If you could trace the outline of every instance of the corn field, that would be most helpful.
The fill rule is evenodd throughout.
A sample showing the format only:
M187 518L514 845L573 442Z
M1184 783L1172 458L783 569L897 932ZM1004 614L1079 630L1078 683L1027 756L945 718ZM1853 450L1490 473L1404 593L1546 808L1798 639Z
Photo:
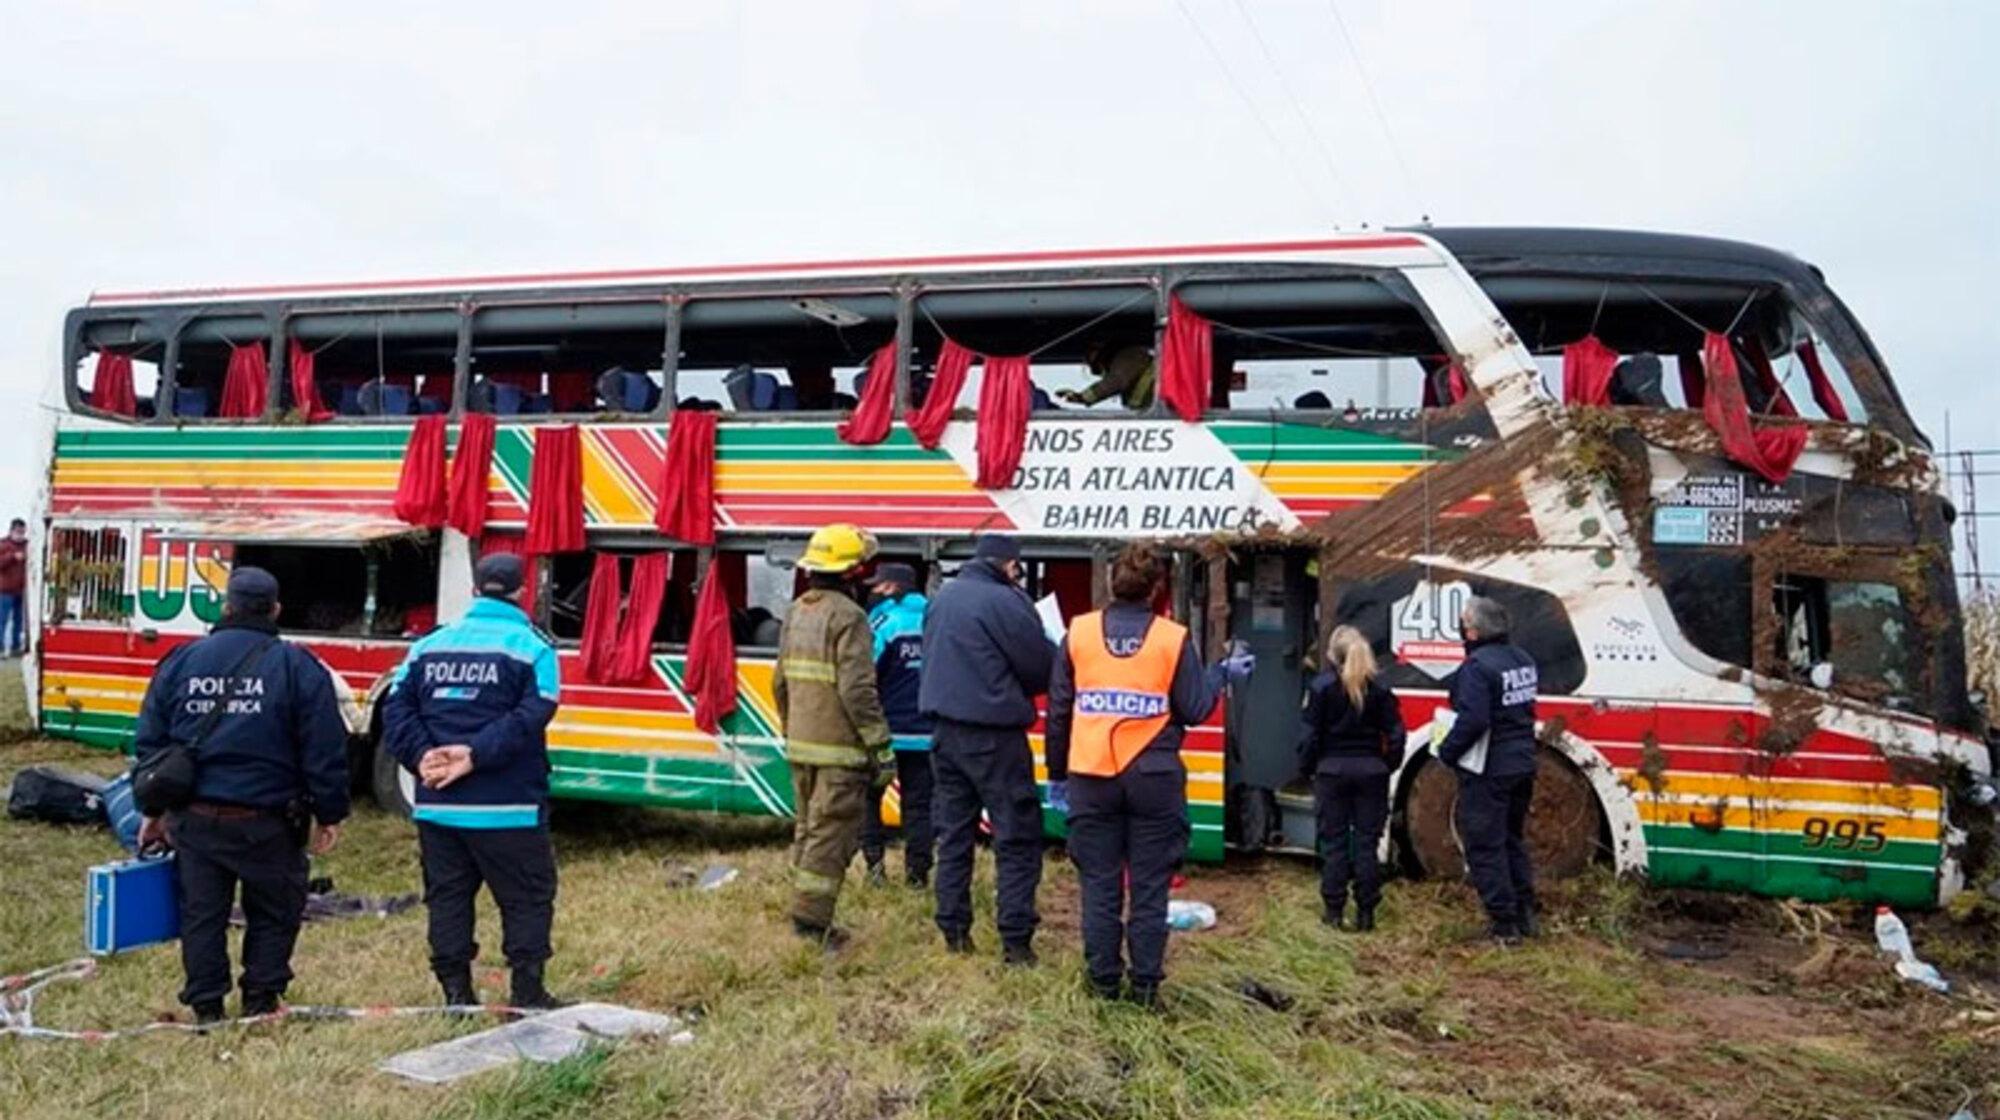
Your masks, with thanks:
M2000 696L2000 592L1987 591L1977 593L1968 598L1964 607L1964 625L1966 653L1967 686L1969 690L1982 691L1990 698Z

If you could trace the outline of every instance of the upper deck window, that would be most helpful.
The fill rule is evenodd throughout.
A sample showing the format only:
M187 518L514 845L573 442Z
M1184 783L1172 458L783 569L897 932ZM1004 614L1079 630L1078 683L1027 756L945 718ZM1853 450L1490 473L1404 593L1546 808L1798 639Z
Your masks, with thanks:
M472 327L472 377L467 392L466 410L505 416L582 415L653 416L662 409L669 306L663 299L651 301L489 306L475 311Z
M149 324L134 320L103 320L85 324L68 377L75 407L124 419L149 420L158 414L160 377L166 350L166 337Z
M841 412L855 407L870 355L895 337L899 302L891 292L824 293L798 297L764 296L692 300L684 307L675 387L681 405L752 414Z
M401 418L450 410L460 315L455 309L437 308L371 312L303 313L287 322L288 340L312 362L312 376L320 407L344 418ZM299 402L292 398L293 377L286 377L281 387L283 409L297 409Z
M170 414L176 422L220 418L257 421L270 412L268 346L272 324L262 314L240 313L197 317L182 328L176 340L177 366L173 369ZM257 391L255 365L262 363L263 407L250 406L234 408L228 390L232 362L241 362L250 359L239 371L239 376L253 382L244 387L245 399L254 399Z
M981 355L1030 357L1031 406L1034 411L1144 412L1152 408L1156 395L1155 325L1159 296L1148 284L1106 284L1090 286L1056 286L1008 289L937 290L925 293L917 301L913 331L912 404L926 401L935 362L946 337ZM976 409L983 381L983 364L975 364L967 375L955 407Z

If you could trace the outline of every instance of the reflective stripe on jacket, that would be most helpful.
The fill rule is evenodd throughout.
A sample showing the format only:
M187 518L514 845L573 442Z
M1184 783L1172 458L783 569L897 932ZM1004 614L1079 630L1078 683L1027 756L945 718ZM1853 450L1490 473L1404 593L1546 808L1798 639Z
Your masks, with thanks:
M1092 612L1076 617L1070 628L1068 652L1074 674L1075 690L1070 727L1069 772L1089 776L1110 777L1122 772L1166 726L1171 716L1170 695L1180 655L1188 636L1186 628L1166 618L1154 619L1137 648L1120 655L1106 647L1103 612Z
M872 768L892 738L876 687L872 632L865 614L850 596L838 591L814 587L794 601L784 623L773 678L774 698L785 736L788 759L797 765Z

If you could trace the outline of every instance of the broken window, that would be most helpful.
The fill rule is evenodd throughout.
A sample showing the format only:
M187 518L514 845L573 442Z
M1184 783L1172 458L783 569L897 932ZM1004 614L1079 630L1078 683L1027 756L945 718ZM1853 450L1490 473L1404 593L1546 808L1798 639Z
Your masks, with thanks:
M54 625L69 621L123 623L131 616L131 598L125 593L128 544L125 533L117 528L78 528L54 527L49 534L46 556L44 615L47 624Z
M321 406L344 418L401 417L447 412L451 408L460 314L455 308L437 308L358 313L305 313L287 321L288 337L312 362L314 384ZM296 408L290 372L281 382L284 409Z
M171 415L178 422L221 416L227 373L235 347L267 346L272 329L262 315L241 314L198 317L186 325L178 334L176 366L171 372Z
M918 299L913 327L912 404L926 400L934 364L947 337L979 355L1030 356L1031 408L1034 412L1073 411L1117 412L1150 410L1157 394L1155 322L1159 297L1151 286L1138 283L1000 290L944 290L928 292ZM966 378L955 407L977 408L985 370L976 359Z
M73 400L78 407L130 419L149 419L157 415L161 369L165 354L165 337L148 324L133 320L108 320L86 323L69 377ZM129 363L131 398L129 412L116 398L122 396L121 388L100 382L119 360Z
M656 415L662 408L669 305L664 300L653 301L489 306L475 312L472 327L472 367L466 409L498 415Z
M405 536L362 543L241 543L234 546L234 567L261 567L278 580L280 609L277 625L284 632L363 638L415 637L435 627L440 548L434 536Z
M895 337L898 312L897 296L884 292L825 293L812 296L693 300L684 307L674 391L683 406L702 406L743 413L832 413L855 408L871 354Z
M1657 549L1656 560L1662 590L1682 636L1701 653L1734 666L1750 667L1752 651L1751 591L1752 581L1750 557L1739 552L1686 548Z
M620 589L629 595L633 562L640 556L660 549L636 547L595 548L584 552L559 554L548 557L549 592L543 614L545 625L558 641L575 642L582 638L596 558L603 552L619 557ZM697 592L697 551L690 549L677 549L670 552L667 587L652 638L654 646L685 643L690 632Z
M1916 656L1922 644L1899 590L1889 583L1843 580L1786 574L1773 581L1773 601L1778 624L1775 654L1779 665L1796 682L1877 700L1892 708L1907 710L1915 706L1919 683Z

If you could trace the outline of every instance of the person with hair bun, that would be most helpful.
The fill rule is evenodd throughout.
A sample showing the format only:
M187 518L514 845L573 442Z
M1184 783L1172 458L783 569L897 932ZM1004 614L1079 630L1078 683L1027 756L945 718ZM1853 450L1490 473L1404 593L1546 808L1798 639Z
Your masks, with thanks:
M1301 768L1312 780L1322 865L1321 886L1325 925L1372 932L1381 895L1379 847L1389 812L1389 777L1402 762L1407 732L1393 693L1377 679L1377 665L1369 639L1354 627L1342 625L1334 630L1328 643L1326 668L1309 685L1304 702L1299 751ZM1357 910L1351 928L1344 923L1350 884Z

